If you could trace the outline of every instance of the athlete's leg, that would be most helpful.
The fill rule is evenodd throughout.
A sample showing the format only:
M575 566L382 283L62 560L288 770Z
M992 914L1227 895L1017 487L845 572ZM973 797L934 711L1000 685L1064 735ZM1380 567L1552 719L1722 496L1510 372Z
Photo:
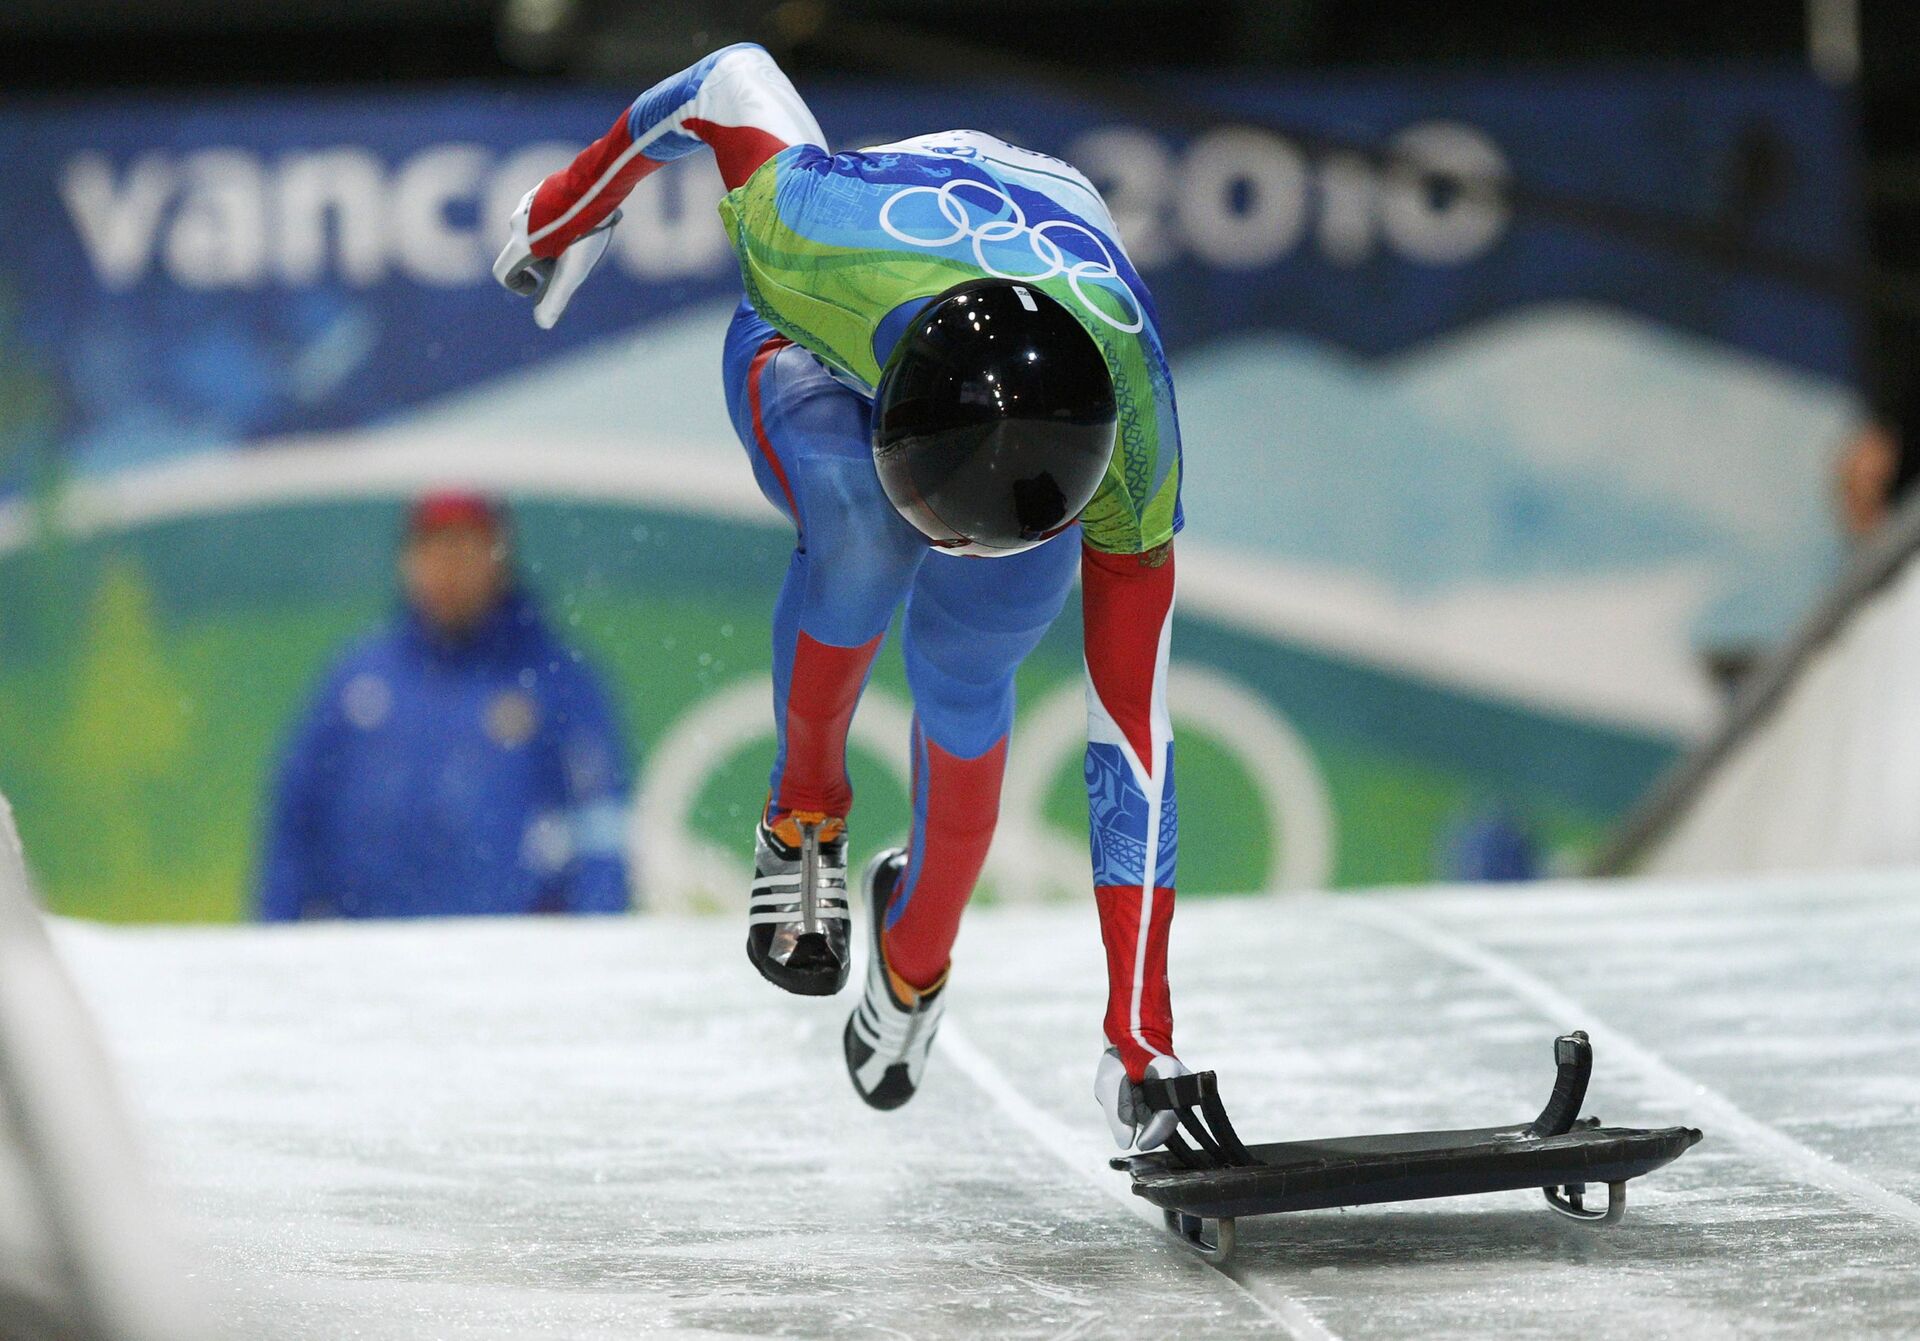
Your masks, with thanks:
M933 556L921 568L908 601L903 643L916 712L913 739L913 832L901 890L890 906L884 944L888 966L909 986L923 990L936 984L945 972L962 913L986 857L995 826L1014 706L1014 672L1058 616L1080 563L1077 528L1022 554L992 560Z
M767 810L756 823L754 873L748 907L747 956L758 972L785 991L828 996L843 986L851 963L845 820L853 801L846 765L846 742L852 715L892 613L904 597L928 547L887 501L871 463L868 402L831 378L812 355L779 337L743 304L727 340L725 367L730 412L764 494L794 522L798 538L773 616L776 751Z
M797 542L774 612L775 721L778 744L771 780L773 808L845 817L853 801L845 763L846 737L854 709L893 612L905 596L928 549L924 538L899 516L885 496L870 460L870 405L832 378L810 354L784 340L743 304L728 335L725 366L730 411L763 493L797 525Z

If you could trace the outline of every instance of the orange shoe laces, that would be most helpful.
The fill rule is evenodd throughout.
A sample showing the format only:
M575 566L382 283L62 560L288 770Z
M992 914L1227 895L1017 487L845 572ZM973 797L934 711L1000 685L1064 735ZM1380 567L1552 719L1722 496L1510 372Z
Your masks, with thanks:
M823 812L801 811L791 811L783 813L776 812L776 817L769 822L769 829L788 847L798 847L802 841L801 824L817 825L817 837L821 843L833 842L844 836L846 829L845 818L831 816Z

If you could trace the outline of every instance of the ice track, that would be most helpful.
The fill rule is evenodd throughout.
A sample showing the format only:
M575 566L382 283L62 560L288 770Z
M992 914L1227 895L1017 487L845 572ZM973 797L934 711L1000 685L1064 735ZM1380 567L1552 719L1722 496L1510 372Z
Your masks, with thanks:
M197 1242L202 1286L236 1338L338 1338L736 1336L930 1337L1819 1337L1920 1335L1920 872L1713 886L1637 884L1187 902L1176 919L1172 961L1181 1043L1191 1062L1216 1068L1242 1133L1262 1139L1524 1120L1552 1078L1549 1039L1572 1026L1593 1032L1597 1068L1586 1110L1614 1122L1702 1125L1708 1140L1673 1167L1635 1184L1628 1219L1601 1232L1559 1220L1529 1193L1247 1220L1231 1276L1172 1245L1104 1164L1109 1141L1089 1097L1102 972L1091 907L974 911L957 952L950 1025L921 1096L895 1115L861 1107L841 1072L838 1034L856 988L829 1002L781 996L750 971L732 922L648 919L187 930L59 929L59 940L102 1022L162 1175Z

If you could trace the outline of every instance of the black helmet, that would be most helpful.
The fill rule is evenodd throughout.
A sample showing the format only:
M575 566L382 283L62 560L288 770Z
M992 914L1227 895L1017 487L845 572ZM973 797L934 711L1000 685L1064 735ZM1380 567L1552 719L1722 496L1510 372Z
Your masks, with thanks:
M985 278L949 288L918 314L890 357L876 390L872 449L879 478L895 508L936 546L953 552L1003 556L1033 547L1068 526L1090 502L1108 467L1115 443L1117 415L1112 378L1095 340L1060 304L1030 284Z

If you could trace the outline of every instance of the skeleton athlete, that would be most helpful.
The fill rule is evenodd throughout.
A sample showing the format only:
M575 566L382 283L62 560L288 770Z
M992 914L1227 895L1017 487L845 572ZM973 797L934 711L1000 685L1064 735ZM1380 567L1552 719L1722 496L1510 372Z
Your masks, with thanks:
M904 605L903 650L914 701L911 842L873 857L862 879L872 949L863 997L843 1033L850 1078L869 1105L894 1109L915 1093L947 998L951 948L994 832L1020 665L1061 611L1077 571L1081 579L1089 714L1086 762L1093 878L1110 980L1095 1092L1122 1147L1162 1144L1175 1115L1148 1111L1136 1084L1187 1072L1174 1053L1166 966L1177 830L1171 730L1165 694L1180 512L1180 447L1172 384L1148 294L1097 191L1072 166L974 131L952 131L856 152L832 154L805 103L763 48L728 46L643 94L606 133L523 200L494 273L551 328L605 247L621 201L653 170L704 147L713 150L728 193L720 207L746 290L724 344L724 378L730 413L761 490L798 532L773 619L776 750L748 902L748 955L763 976L792 993L837 993L849 975L846 734L892 615Z

